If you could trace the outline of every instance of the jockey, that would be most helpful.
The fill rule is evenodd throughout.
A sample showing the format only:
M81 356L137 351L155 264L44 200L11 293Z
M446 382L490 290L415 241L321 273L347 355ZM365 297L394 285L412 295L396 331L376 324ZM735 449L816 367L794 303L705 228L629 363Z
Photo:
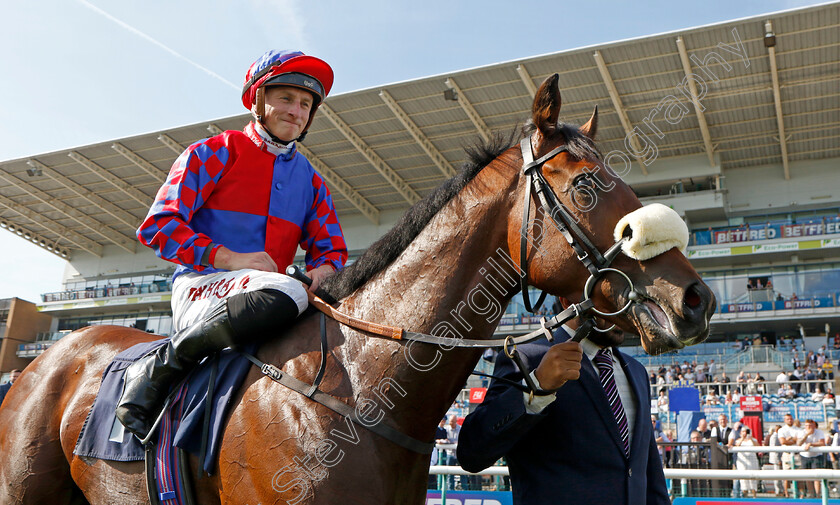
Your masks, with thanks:
M137 235L143 244L152 248L159 257L178 264L173 277L172 311L175 335L155 352L126 369L123 391L115 413L123 426L142 439L149 433L172 383L182 380L194 365L207 356L224 348L260 342L274 330L286 327L308 307L307 291L300 282L282 274L292 262L298 245L306 251L305 262L313 282L309 290L314 291L326 276L343 267L348 251L327 186L306 158L296 148L296 141L303 139L316 111L333 84L333 71L325 61L296 51L269 51L249 67L245 80L241 101L255 119L241 131L227 131L191 145L174 163Z

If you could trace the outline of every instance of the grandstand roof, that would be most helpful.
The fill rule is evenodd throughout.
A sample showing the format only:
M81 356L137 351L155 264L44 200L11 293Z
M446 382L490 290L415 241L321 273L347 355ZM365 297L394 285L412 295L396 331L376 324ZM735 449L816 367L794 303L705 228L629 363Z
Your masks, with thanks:
M787 176L789 162L840 157L840 4L833 3L539 56L336 95L327 100L313 124L303 150L330 185L339 215L362 214L376 222L381 211L405 208L451 176L463 159L463 146L494 131L508 132L527 118L535 88L551 73L559 73L563 102L562 118L579 124L586 120L596 103L600 110L598 135L601 151L625 150L625 135L637 126L657 145L660 159L702 154L725 169L764 165L783 165ZM0 225L23 234L59 254L82 250L101 256L103 246L111 245L134 251L134 232L174 159L189 143L226 129L241 129L250 117L239 115L0 163ZM689 112L674 124L663 122L664 109L652 120L664 137L658 138L644 121L669 94L685 103ZM699 76L699 108L676 88L689 72ZM697 66L714 51L726 61L726 67L710 61L708 72ZM765 30L775 33L775 47L765 48ZM739 38L747 58L736 55Z

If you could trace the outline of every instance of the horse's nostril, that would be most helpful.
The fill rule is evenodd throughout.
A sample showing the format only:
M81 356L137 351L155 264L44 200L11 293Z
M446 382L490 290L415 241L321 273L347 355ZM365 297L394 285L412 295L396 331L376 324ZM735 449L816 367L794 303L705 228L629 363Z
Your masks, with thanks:
M633 232L631 226L626 226L623 231L622 233L622 237L624 238L628 238L628 239L632 238Z
M702 302L702 298L695 283L686 290L684 298L684 304L691 309L696 309L701 306Z

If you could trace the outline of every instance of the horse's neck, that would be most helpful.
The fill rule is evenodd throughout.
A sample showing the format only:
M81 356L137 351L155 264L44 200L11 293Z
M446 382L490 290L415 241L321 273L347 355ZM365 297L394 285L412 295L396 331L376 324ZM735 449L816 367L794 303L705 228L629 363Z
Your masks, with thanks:
M343 306L357 317L414 331L447 337L477 339L490 338L509 301L515 282L515 267L506 252L508 218L512 180L494 196L476 197L471 189L477 185L488 186L477 178L440 211L393 264L344 301ZM392 386L389 396L397 405L390 413L393 420L418 436L425 436L424 429L432 430L460 390L482 350L449 349L442 346L418 343L400 343L362 337L348 370L362 387L373 388L384 381Z

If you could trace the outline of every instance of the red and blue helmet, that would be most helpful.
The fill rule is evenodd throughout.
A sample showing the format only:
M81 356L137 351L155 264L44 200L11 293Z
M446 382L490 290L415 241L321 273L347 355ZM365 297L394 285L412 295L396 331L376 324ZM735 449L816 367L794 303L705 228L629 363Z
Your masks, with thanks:
M256 102L257 90L266 86L279 85L296 87L310 92L314 98L313 106L311 110L309 120L302 133L301 139L308 128L320 103L326 98L333 84L334 77L332 68L325 61L298 51L283 50L279 51L270 50L264 54L251 65L246 74L242 95L242 103L249 111ZM264 111L257 111L257 115L262 115Z
M250 110L255 100L256 90L260 87L273 84L299 87L312 93L319 103L327 96L332 86L334 77L331 67L324 61L318 58L306 55L299 51L276 51L272 50L265 53L251 65L246 75L243 87L242 98L243 105ZM315 80L307 79L303 77L309 77Z

